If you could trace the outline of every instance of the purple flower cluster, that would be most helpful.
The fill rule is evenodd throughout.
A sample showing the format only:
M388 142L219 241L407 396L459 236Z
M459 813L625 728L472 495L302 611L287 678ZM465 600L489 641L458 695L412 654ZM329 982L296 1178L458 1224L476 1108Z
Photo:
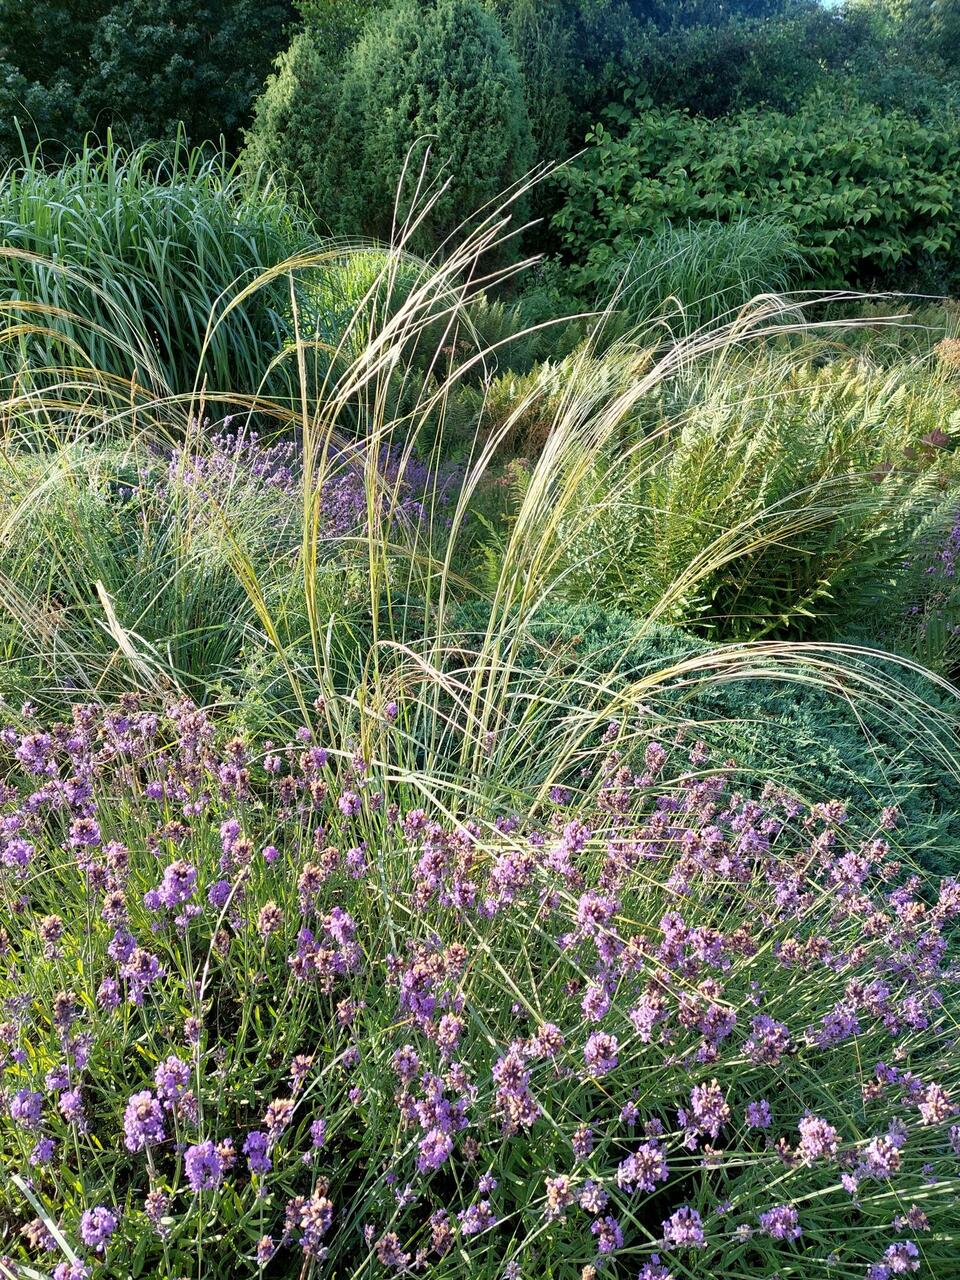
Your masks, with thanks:
M902 869L891 842L908 834L885 814L861 828L852 805L824 801L808 808L779 786L736 790L727 767L711 774L705 748L646 742L633 759L607 730L602 765L527 805L461 813L462 794L428 806L403 773L303 726L283 745L223 736L208 713L183 700L159 710L132 696L106 711L78 705L67 722L41 726L32 710L0 731L0 878L8 905L0 935L0 1153L74 1249L77 1275L139 1250L147 1274L203 1248L250 1274L269 1268L491 1276L532 1274L552 1252L654 1280L719 1273L734 1249L745 1273L770 1274L776 1257L814 1272L833 1247L852 1273L884 1280L920 1269L920 1238L932 1255L949 1238L960 1181L960 1062L956 1050L958 881L933 885ZM16 1255L42 1271L53 1238L25 1196Z
M208 433L202 442L194 437L171 453L166 465L166 486L200 493L222 504L229 501L248 502L256 493L272 493L289 498L298 497L303 483L302 462L295 444L286 438L267 443L252 429L232 430L232 420L226 419L222 431ZM435 521L449 506L461 479L461 469L447 464L432 466L397 446L382 448L373 459L380 518L388 519L391 524L420 526L427 517ZM366 447L342 445L327 451L319 495L319 509L324 535L331 539L355 534L366 527L369 517L369 486L365 473L370 469L370 452ZM42 747L35 758L42 763Z

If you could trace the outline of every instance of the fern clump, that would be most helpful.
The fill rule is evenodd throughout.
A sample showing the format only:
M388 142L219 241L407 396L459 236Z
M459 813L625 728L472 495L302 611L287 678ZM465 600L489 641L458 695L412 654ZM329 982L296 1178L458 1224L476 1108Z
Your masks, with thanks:
M661 398L658 411L647 411L625 426L617 443L599 462L569 527L570 592L726 638L848 630L884 595L893 592L906 559L944 503L955 472L953 428L960 402L950 381L902 366L887 371L858 361L794 359L775 353L742 362L720 359L713 370L678 380Z

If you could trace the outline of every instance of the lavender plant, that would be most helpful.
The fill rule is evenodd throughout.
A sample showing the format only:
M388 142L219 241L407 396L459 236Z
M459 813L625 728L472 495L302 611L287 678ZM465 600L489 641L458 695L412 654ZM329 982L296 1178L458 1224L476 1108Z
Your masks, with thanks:
M700 742L666 747L637 723L610 724L594 761L571 785L494 807L406 776L403 704L378 707L379 757L324 736L322 710L286 744L224 739L206 713L181 700L158 710L131 697L105 711L79 703L64 723L43 723L25 706L2 729L3 1026L3 1188L8 1271L66 1280L133 1275L535 1275L744 1276L939 1277L957 1244L960 1143L960 1061L956 1049L957 968L949 944L960 908L960 885L948 879L931 900L889 853L898 813L883 811L869 840L850 839L841 802L805 807L782 788L734 789Z

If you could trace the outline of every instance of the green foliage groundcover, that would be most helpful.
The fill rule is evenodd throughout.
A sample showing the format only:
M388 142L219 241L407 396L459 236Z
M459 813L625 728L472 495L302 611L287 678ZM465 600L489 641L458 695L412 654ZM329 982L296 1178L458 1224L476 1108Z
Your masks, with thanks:
M715 754L733 759L743 777L776 778L812 804L830 797L846 799L853 823L869 825L881 807L898 806L910 834L909 854L936 874L956 873L960 820L960 783L927 740L922 744L918 725L892 718L888 706L870 707L868 698L856 697L855 703L812 683L741 676L706 685L680 676L668 687L658 685L653 696L658 714L672 717L692 735L706 740ZM564 659L555 669L560 676L565 668L603 681L613 673L620 685L653 676L666 667L710 652L710 646L676 627L642 625L626 615L591 605L548 603L528 625L517 663L529 670ZM892 659L876 659L873 664L878 682L895 682L905 699L914 697L947 710L949 699L928 678ZM459 606L450 623L468 648L485 631L489 618L488 606L481 603Z
M896 109L884 114L856 98L816 92L795 115L750 109L716 120L636 104L611 108L590 135L584 157L558 175L566 200L552 221L584 287L605 279L613 258L669 221L706 219L727 222L752 212L792 224L814 270L825 284L868 283L890 279L895 271L901 281L933 259L951 268L956 261L960 202L960 116L946 106L937 117L922 121Z

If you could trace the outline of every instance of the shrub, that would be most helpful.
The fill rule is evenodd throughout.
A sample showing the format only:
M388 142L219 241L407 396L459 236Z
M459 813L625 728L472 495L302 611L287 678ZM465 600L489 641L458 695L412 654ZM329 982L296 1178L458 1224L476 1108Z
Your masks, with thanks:
M91 72L81 96L92 127L102 128L106 121L135 144L175 136L181 123L192 143L223 139L234 149L272 62L283 47L285 30L295 17L292 0L204 0L200 4L174 0L120 0L98 22L90 50Z
M234 310L213 334L201 368L200 359L211 314L220 312L245 283L312 244L306 228L289 211L282 192L264 178L246 184L221 154L176 147L168 159L148 147L127 153L108 145L104 150L90 148L58 170L47 172L38 156L10 168L0 183L0 230L6 249L0 261L0 296L12 323L25 322L26 337L6 343L2 363L9 374L23 361L32 365L82 364L105 375L137 380L154 391L190 392L199 375L206 374L210 390L253 392L287 332L288 291L282 286L260 289L242 309Z
M41 140L51 158L62 155L64 148L77 145L84 132L78 98L90 71L89 52L97 22L109 7L110 0L42 0L26 5L17 0L0 0L0 162L22 154L23 146L17 126L18 120L31 147Z
M789 113L797 109L816 86L824 87L862 63L874 48L882 48L884 59L892 59L892 49L877 37L870 22L855 11L796 4L785 6L785 12L750 19L734 13L718 24L677 25L640 43L621 73L620 82L632 85L635 92L649 96L657 105L688 110L695 115L718 116L760 104ZM863 92L869 94L869 77L864 77Z
M538 159L561 163L581 147L586 131L609 101L619 97L622 79L638 45L650 39L650 28L654 10L662 23L666 16L663 5L646 6L642 13L617 0L488 0L514 53L522 73L526 103ZM547 187L533 193L541 202L551 197Z
M745 213L772 217L793 226L812 269L827 283L870 282L911 271L928 255L954 264L954 197L960 174L960 117L946 108L937 119L924 122L895 110L881 116L867 103L815 93L794 116L749 110L715 121L664 110L613 108L592 134L584 158L558 175L566 200L553 221L568 253L590 279L603 279L615 256L668 221L735 220Z
M359 40L346 53L342 67L333 67L327 51L309 29L295 41L259 104L248 144L248 161L277 163L298 179L315 210L335 233L391 238L398 189L412 148L413 154L401 195L401 219L409 214L427 143L432 151L429 180L449 181L409 247L437 247L459 226L523 176L531 161L529 129L518 70L495 21L476 0L439 0L426 8L399 0L369 20Z
M942 62L954 76L960 65L960 10L954 0L897 0L897 3L888 3L881 6L893 19L893 27L897 38L909 41L925 56Z
M336 199L331 168L333 159L329 146L323 142L333 129L339 98L340 84L326 48L313 29L297 33L286 52L277 60L276 69L255 105L252 126L246 135L243 159L246 170L256 172L264 168L282 172L306 197L309 203L328 220L335 211L332 201ZM337 48L342 57L346 51Z
M611 729L605 766L530 810L468 809L457 819L307 726L280 752L239 738L224 744L205 714L181 700L159 715L133 700L104 713L78 705L63 727L29 720L4 728L4 880L21 902L6 924L3 1156L7 1208L22 1231L15 1249L39 1265L101 1262L102 1274L189 1272L201 1256L212 1278L265 1269L288 1275L321 1258L335 1271L404 1267L417 1255L448 1276L502 1276L566 1254L579 1264L616 1259L659 1278L688 1263L706 1275L733 1260L758 1275L784 1260L840 1252L852 1270L924 1254L933 1267L951 1256L958 1134L946 934L960 907L953 881L927 909L891 863L885 838L897 815L879 814L874 836L848 852L842 802L805 807L775 785L754 796L730 790L696 744L687 758L651 739L633 767L630 746Z
M524 96L536 153L540 159L562 161L574 150L585 129L584 109L591 96L591 70L595 79L599 68L587 68L590 50L585 44L577 3L546 3L542 0L507 0L492 6L499 16L503 31L517 60L523 78Z

